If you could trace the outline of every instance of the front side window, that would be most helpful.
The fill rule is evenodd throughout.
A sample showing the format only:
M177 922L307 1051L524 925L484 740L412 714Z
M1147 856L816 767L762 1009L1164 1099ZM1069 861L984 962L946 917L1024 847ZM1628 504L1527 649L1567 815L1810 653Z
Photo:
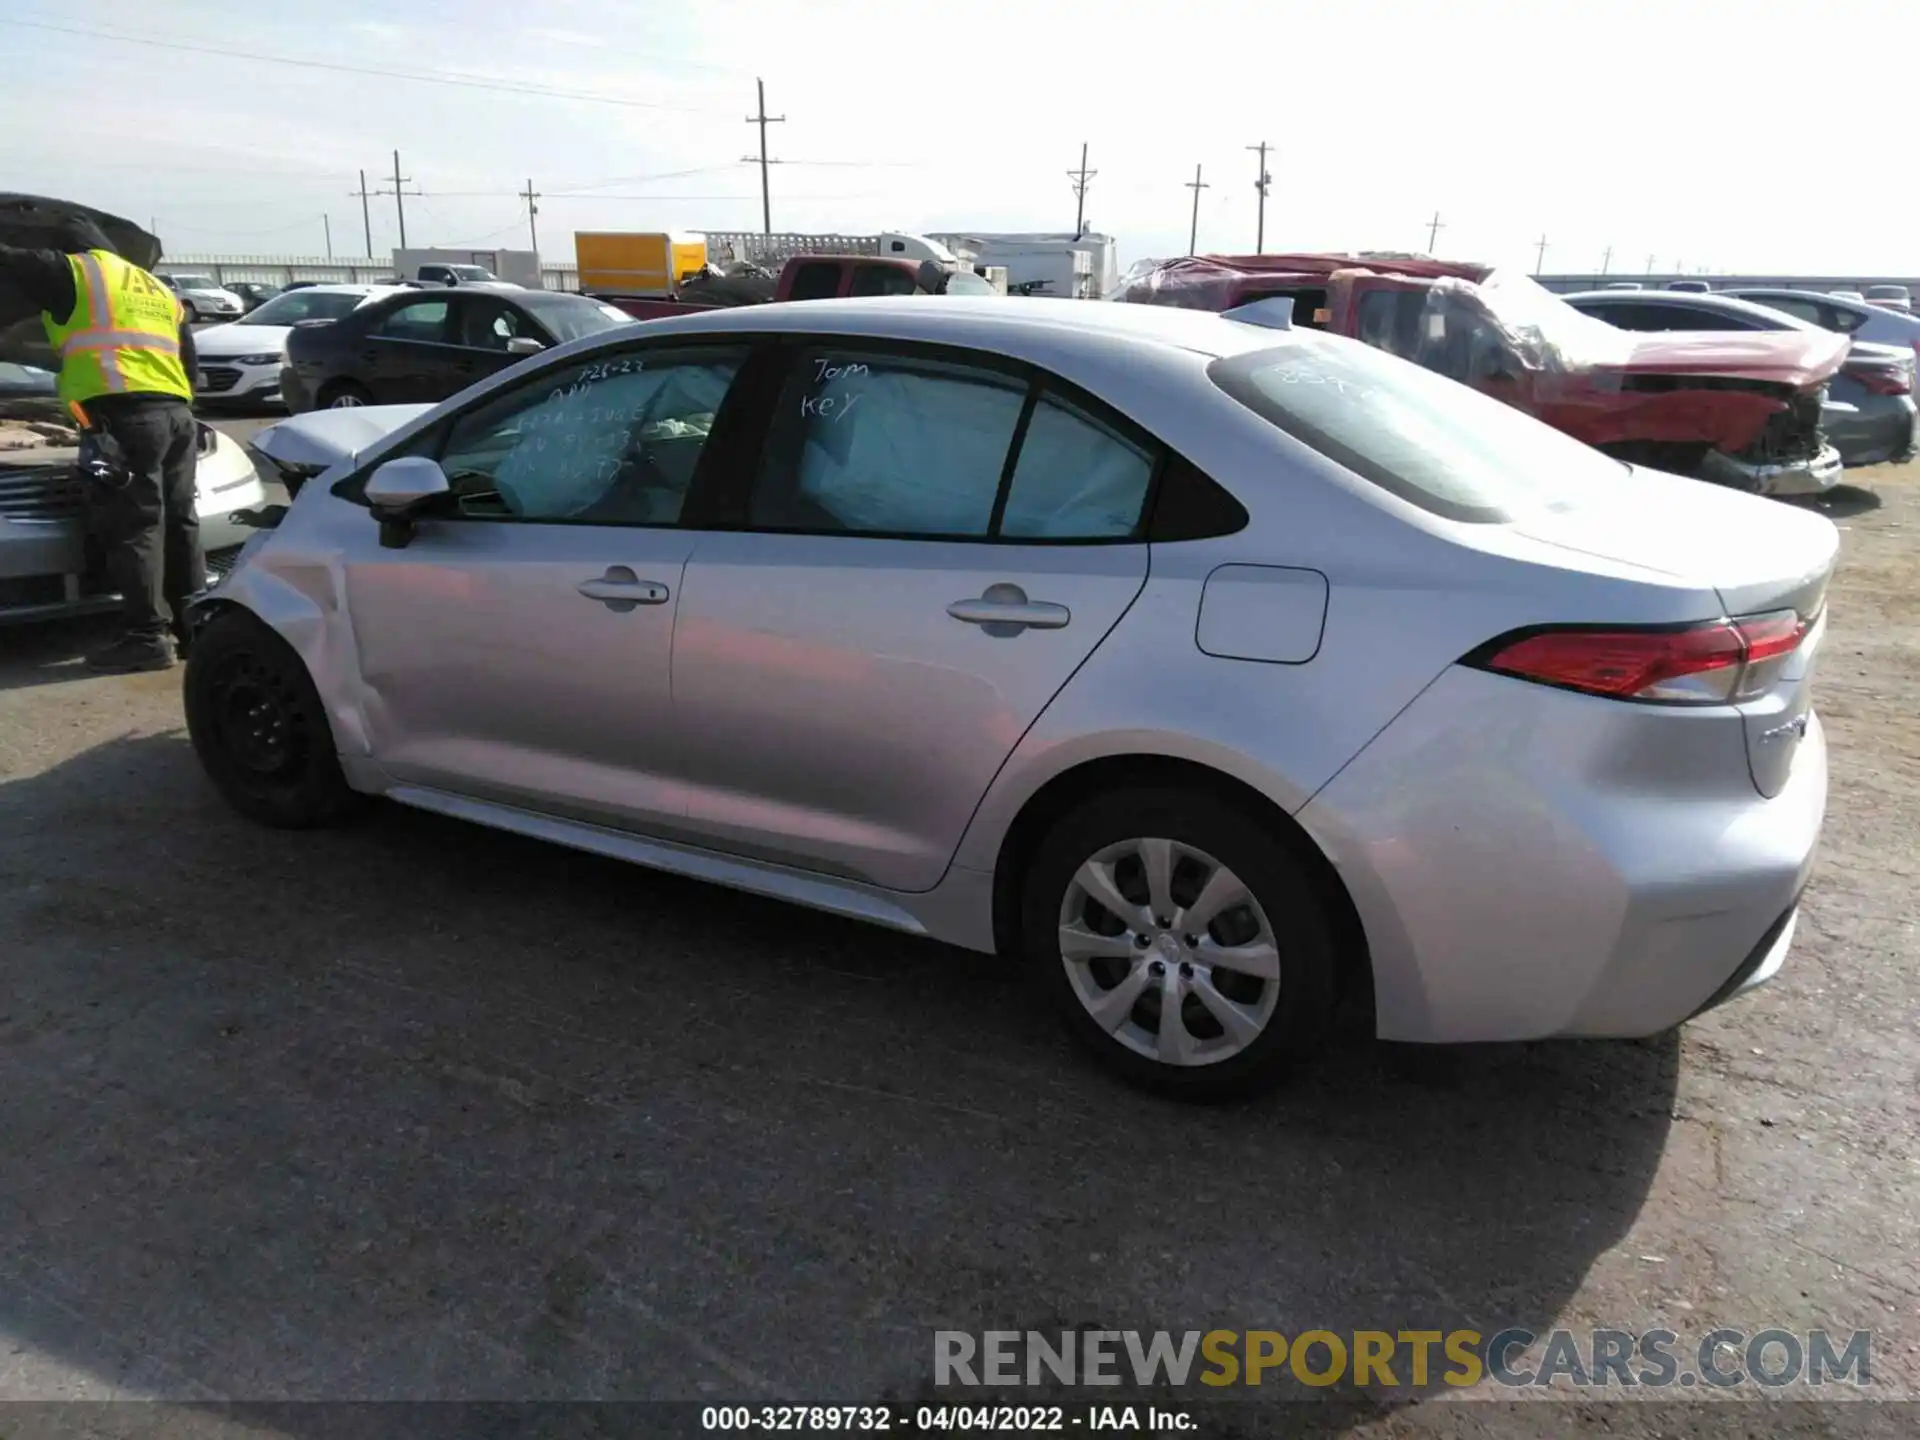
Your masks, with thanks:
M716 416L744 356L737 352L630 354L563 367L500 396L457 419L438 455L465 517L480 519L638 525L675 525Z
M1617 484L1622 464L1498 400L1362 344L1304 334L1290 344L1214 361L1207 373L1224 392L1289 435L1398 497L1449 519L1497 523L1543 509L1568 509L1601 487Z
M448 319L451 305L445 300L423 300L403 304L389 311L375 322L374 333L386 339L426 343L446 343L448 339Z
M513 339L525 336L541 339L518 311L498 299L468 299L462 308L460 344L468 347L505 352Z

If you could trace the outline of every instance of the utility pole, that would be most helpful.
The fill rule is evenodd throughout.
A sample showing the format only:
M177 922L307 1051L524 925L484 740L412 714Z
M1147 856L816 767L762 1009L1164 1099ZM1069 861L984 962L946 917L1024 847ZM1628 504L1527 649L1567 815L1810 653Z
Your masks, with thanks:
M539 194L534 189L532 181L530 177L527 181L527 187L521 196L527 201L529 230L531 247L537 255L538 249L536 219L538 214L537 201Z
M771 236L769 168L770 164L782 162L768 159L766 126L772 123L784 123L787 117L766 115L764 81L757 78L758 114L746 118L746 123L757 124L759 132L759 154L757 158L761 173L763 208L763 233ZM753 163L755 156L743 157L743 163Z
M1647 266L1645 272L1648 277L1652 275L1656 259L1654 255L1650 254L1648 258Z
M1202 180L1202 167L1197 163L1194 182L1186 182L1186 188L1192 189L1194 193L1190 239L1189 256L1194 255L1197 250L1197 224L1201 189L1211 188L1209 183Z
M1601 271L1603 275L1608 273L1613 247L1610 245L1604 249Z
M1078 239L1084 232L1084 200L1090 179L1097 175L1097 171L1089 170L1087 166L1089 144L1083 141L1081 161L1079 169L1066 172L1072 181L1072 188L1076 198L1076 211L1075 238Z
M1266 164L1266 156L1270 146L1264 141L1256 145L1244 147L1250 151L1258 152L1259 168L1255 186L1258 196L1256 254L1264 253L1264 210L1269 191L1270 179Z
M1544 253L1548 243L1548 237L1544 234L1537 243L1536 275L1542 274L1544 263Z
M1429 237L1428 254L1433 255L1437 239L1438 229L1446 228L1437 208L1429 224Z
M411 181L413 177L403 177L400 172L400 163L399 154L396 149L393 153L394 170L393 175L394 187L391 191L384 189L373 192L380 195L391 194L396 198L396 205L399 235L399 247L405 249L407 245L404 214L404 196L410 194L418 196L424 193L418 190L405 190L405 185ZM369 237L369 250L371 255L371 246Z
M333 250L331 238L330 215L323 214L322 218L325 236L326 254L329 261L333 259Z
M370 259L373 254L370 220L369 197L376 193L368 189L366 181L366 173L363 169L359 171L360 187L357 192L349 192L351 196L356 196L361 200L363 212L363 221L365 244L365 254Z

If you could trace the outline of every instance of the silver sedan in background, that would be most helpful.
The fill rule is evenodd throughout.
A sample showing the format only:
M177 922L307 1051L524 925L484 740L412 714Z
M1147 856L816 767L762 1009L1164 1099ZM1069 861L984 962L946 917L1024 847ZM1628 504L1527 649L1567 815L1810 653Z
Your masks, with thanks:
M1341 999L1368 1006L1379 1035L1418 1042L1650 1035L1771 977L1787 952L1825 809L1827 757L1809 686L1838 535L1820 515L1617 462L1476 391L1350 340L1292 326L1273 302L1227 316L1148 306L1053 306L987 298L775 304L653 322L558 346L437 405L316 412L262 432L297 496L201 605L184 690L191 738L213 783L239 811L275 826L320 825L374 796L1018 959L1093 1053L1130 1079L1182 1095L1217 1095L1262 1085L1328 1038ZM638 948L636 967L699 964Z

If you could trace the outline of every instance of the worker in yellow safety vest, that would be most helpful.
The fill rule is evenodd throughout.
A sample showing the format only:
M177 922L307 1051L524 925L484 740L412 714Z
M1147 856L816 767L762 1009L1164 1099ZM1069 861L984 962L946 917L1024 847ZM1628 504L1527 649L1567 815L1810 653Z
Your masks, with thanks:
M118 255L99 227L80 216L64 221L54 236L58 249L27 249L0 244L0 309L37 307L48 339L61 356L57 390L79 425L90 516L105 551L107 576L122 596L123 634L87 661L96 670L119 672L168 668L187 646L185 603L207 583L197 524L195 471L199 432L191 409L196 361L190 327L174 294L154 276Z

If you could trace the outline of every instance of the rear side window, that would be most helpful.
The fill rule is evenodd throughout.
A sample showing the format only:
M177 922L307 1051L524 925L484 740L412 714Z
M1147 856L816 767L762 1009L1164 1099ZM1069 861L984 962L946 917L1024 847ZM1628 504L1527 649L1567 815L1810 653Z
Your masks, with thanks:
M1507 405L1435 373L1349 340L1303 336L1297 344L1215 360L1208 374L1225 393L1299 441L1400 498L1445 518L1480 523L1503 522L1541 509L1569 509L1597 488L1618 482L1622 464Z
M849 296L865 297L914 294L919 289L915 277L896 266L862 265L855 268L849 288Z
M1127 435L1068 395L1021 372L938 356L822 347L798 354L779 398L743 518L752 529L1038 543L1123 541L1138 538L1161 453L1144 438Z
M840 268L835 262L802 264L798 266L787 298L798 301L837 297L840 281Z
M778 405L758 481L751 495L748 520L755 528L929 536L986 537L1004 468L1026 402L1027 384L992 371L936 360L821 351L801 358Z

